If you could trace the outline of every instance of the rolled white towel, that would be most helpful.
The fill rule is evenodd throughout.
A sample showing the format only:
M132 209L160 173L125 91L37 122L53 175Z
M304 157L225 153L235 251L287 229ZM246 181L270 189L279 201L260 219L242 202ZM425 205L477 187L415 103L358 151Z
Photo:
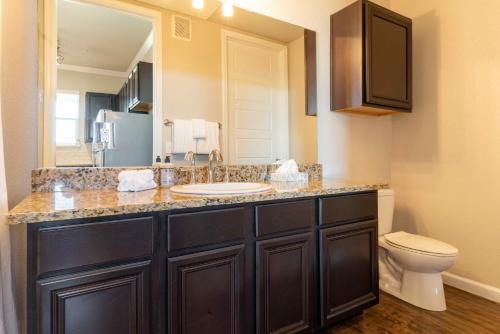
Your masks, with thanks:
M134 191L134 192L146 190L155 188L158 186L154 180L154 175L153 171L148 169L143 170L133 170L121 171L118 176L119 183L118 186L118 191Z
M154 179L154 172L150 169L142 169L138 170L124 170L119 173L118 178L119 181L122 181L134 179L140 179L148 181Z

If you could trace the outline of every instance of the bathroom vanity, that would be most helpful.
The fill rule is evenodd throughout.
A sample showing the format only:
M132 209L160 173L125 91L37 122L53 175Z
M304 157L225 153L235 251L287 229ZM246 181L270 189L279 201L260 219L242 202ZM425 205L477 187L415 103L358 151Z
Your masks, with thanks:
M377 185L348 185L323 180L294 191L280 192L276 191L248 196L210 197L175 196L164 188L135 194L129 193L121 194L109 189L53 193L34 193L11 212L9 218L14 236L13 242L18 266L16 274L21 299L25 302L25 317L28 333L230 333L314 333L336 322L359 313L378 302L377 219Z

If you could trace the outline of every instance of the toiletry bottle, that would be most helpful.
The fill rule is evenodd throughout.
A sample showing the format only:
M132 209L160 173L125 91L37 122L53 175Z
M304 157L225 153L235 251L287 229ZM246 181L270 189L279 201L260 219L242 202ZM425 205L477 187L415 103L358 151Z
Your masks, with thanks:
M170 156L167 155L164 160L164 163L159 163L161 186L164 187L170 187L176 184L176 173L174 167L174 166L170 161Z

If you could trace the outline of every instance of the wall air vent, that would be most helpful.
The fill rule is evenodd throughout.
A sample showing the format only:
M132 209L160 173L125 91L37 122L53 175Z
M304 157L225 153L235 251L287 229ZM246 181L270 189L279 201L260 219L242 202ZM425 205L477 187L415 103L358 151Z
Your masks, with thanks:
M191 20L188 18L182 16L174 15L172 17L172 37L183 40L188 41L192 40L191 39Z

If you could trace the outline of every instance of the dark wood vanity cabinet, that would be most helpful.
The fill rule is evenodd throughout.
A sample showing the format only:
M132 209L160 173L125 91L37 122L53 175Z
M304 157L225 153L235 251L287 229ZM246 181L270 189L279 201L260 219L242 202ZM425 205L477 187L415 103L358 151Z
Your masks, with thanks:
M366 0L359 0L331 16L331 110L379 115L389 114L395 112L411 112L412 104L412 20Z
M331 227L320 230L320 287L321 321L322 326L329 326L337 321L356 314L370 306L378 303L378 282L377 221L369 221Z
M225 334L318 333L333 323L353 315L378 302L377 229L377 197L375 191L359 193L209 208L176 210L139 216L32 224L17 232L26 239L27 333L82 333L105 334L139 333L184 334L212 333Z
M244 244L228 247L168 259L168 307L169 319L168 323L169 333L195 334L208 332L233 334L244 333L243 318L243 310L245 282L245 273L244 269L245 249Z
M37 310L39 317L39 325L37 333L129 333L146 334L151 333L150 308L152 307L150 294L151 264L150 260L72 274L52 277L46 279L38 280L36 284L38 300Z
M364 309L378 303L379 298L378 275L378 209L376 192L361 193L327 197L319 199L319 209L320 213L319 226L319 258L320 288L321 326L328 326L345 318L359 313Z
M248 257L249 245L245 240L252 221L251 207L232 208L175 214L169 215L166 219L167 234L168 266L167 290L168 334L196 334L210 331L214 333L229 334L250 333L244 315L248 310L245 295L251 287L253 279L249 270L244 266L251 259Z
M312 231L296 235L274 238L257 242L256 249L257 254L256 277L257 333L267 334L276 333L311 333L314 327L315 301L314 262L314 237Z
M154 232L157 228L159 222L152 217L135 217L124 219L94 220L88 222L32 224L25 230L17 228L16 232L25 234L29 245L23 260L27 263L25 275L27 275L27 332L44 334L59 333L152 333L152 295L156 292L152 284L155 257Z

